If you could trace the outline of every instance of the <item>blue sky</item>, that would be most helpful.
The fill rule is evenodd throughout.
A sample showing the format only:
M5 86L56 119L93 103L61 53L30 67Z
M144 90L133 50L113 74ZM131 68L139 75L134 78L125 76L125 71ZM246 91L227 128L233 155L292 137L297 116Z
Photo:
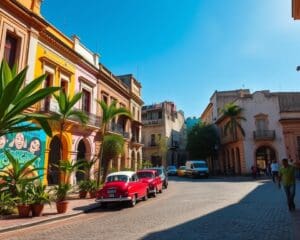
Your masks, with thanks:
M291 17L291 0L172 0L88 0L84 1L74 0L44 0L42 10L43 16L68 36L76 34L87 47L101 55L101 62L117 75L133 73L142 84L142 94L146 105L166 100L175 101L178 109L182 109L186 116L199 116L209 102L209 98L215 90L226 90L248 88L252 91L267 89L274 91L300 91L300 72L296 72L296 66L300 64L300 22L294 21Z

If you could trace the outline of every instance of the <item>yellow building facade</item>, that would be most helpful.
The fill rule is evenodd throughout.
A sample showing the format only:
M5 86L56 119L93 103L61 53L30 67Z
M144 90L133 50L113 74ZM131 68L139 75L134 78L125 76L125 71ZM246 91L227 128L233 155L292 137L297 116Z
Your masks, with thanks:
M110 129L112 134L118 134L123 136L126 142L124 154L113 166L118 170L128 168L136 169L142 160L141 127L141 107L143 103L140 92L141 86L131 74L120 77L115 76L99 62L99 55L91 51L81 44L78 37L69 38L44 19L40 12L42 0L19 0L15 1L3 0L0 4L0 60L6 59L10 65L17 64L19 69L23 69L27 64L28 68L26 83L43 74L47 75L42 87L54 86L61 87L70 97L79 92L83 92L83 99L74 107L87 113L89 120L87 125L83 127L78 121L72 119L68 120L66 128L60 142L59 131L59 123L50 122L54 137L48 137L44 133L22 134L27 143L39 136L40 150L40 160L37 166L45 169L43 177L46 184L58 184L60 180L60 174L53 164L59 163L61 144L63 150L62 157L71 161L85 160L89 161L97 157L100 144L98 134L100 127L102 113L100 107L96 104L95 99L104 99L109 96L108 104L113 100L117 102L118 106L124 106L134 112L132 120L126 118L126 125L122 119L115 123L115 128ZM49 97L27 110L48 114L58 111L58 105L53 97ZM71 179L71 183L75 184L84 177L74 174ZM27 153L26 143L20 151ZM8 136L11 143L17 136ZM0 169L1 167L1 154L0 156Z

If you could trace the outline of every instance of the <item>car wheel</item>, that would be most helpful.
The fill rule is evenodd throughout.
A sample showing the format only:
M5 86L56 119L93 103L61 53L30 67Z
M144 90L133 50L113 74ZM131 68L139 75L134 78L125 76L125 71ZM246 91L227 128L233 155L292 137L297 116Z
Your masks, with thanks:
M148 197L149 193L148 188L144 197L143 196L143 201L147 201L148 199Z
M135 195L133 195L131 200L130 203L130 207L134 207L136 204L136 202L137 200Z
M160 195L163 191L163 187L161 187L161 189L159 191Z
M167 189L168 185L168 183L164 183L164 188Z

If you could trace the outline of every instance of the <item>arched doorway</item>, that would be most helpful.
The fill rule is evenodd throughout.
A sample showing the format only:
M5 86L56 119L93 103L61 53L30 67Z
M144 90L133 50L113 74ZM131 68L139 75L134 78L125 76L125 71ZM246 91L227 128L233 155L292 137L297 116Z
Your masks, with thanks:
M60 176L59 169L55 166L53 165L58 165L61 157L61 144L60 140L56 135L51 141L50 145L50 149L48 163L48 172L47 177L48 185L55 185L59 184L60 180L59 181Z
M77 149L77 161L87 161L86 156L86 148L83 138L79 143ZM80 183L79 182L86 179L86 174L82 172L80 172L85 169L84 168L84 166L80 166L79 169L81 171L77 171L76 174L76 183Z
M261 169L264 171L265 171L268 164L269 163L270 163L274 160L276 160L276 154L274 149L268 146L261 146L263 147L259 147L256 151L256 165Z

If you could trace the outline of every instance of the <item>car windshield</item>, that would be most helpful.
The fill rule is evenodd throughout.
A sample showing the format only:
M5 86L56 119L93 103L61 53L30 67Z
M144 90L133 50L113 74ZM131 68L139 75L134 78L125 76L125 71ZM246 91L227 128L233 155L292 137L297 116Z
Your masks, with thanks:
M168 170L173 170L177 168L174 166L168 166Z
M183 170L187 169L186 168L185 166L182 166L178 169Z
M111 175L113 176L108 176L106 180L106 182L117 182L115 181L127 182L128 180L128 176L124 175Z
M153 173L149 172L138 172L137 174L139 178L153 178L154 177Z
M155 168L151 170L156 170L160 176L162 173L162 169L160 168Z
M206 163L195 163L193 164L194 168L206 168L207 167Z

